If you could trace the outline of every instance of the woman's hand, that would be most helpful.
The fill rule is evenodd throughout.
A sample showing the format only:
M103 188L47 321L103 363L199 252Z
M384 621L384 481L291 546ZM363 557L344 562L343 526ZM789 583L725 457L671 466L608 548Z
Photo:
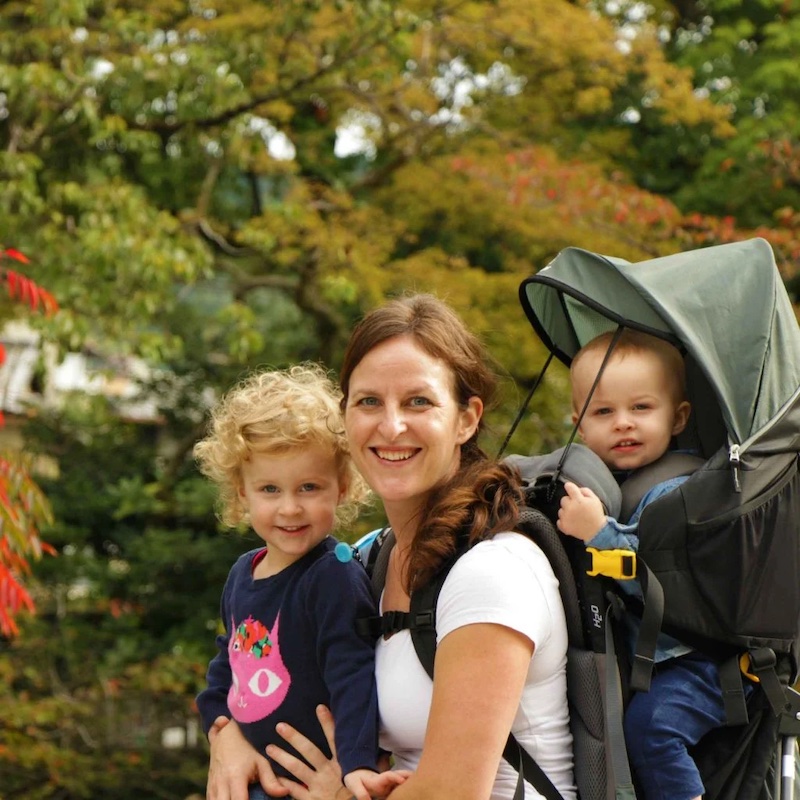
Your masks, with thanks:
M297 800L351 800L352 796L349 790L343 785L341 769L336 757L334 737L334 721L331 713L327 707L320 705L316 710L318 718L333 756L330 760L316 745L290 725L281 722L276 728L277 732L309 762L307 763L272 744L266 748L269 756L297 778L300 783L283 778L277 780Z
M237 723L221 716L214 723L209 733L210 759L207 786L207 800L248 800L248 784L260 782L266 793L281 798L289 794L289 790L278 781L267 759L255 750L244 737Z

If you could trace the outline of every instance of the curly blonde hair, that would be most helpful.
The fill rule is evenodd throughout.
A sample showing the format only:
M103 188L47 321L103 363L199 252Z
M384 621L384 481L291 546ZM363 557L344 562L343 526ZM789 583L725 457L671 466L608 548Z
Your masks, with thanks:
M283 454L292 449L313 445L331 448L334 456L340 481L346 486L344 497L336 512L337 525L343 525L352 521L368 498L368 487L351 461L340 408L341 394L323 367L312 363L305 363L282 370L265 370L254 372L230 390L212 410L208 434L194 446L194 455L201 472L217 486L219 493L219 518L226 526L235 527L247 519L239 494L242 483L241 468L253 453Z

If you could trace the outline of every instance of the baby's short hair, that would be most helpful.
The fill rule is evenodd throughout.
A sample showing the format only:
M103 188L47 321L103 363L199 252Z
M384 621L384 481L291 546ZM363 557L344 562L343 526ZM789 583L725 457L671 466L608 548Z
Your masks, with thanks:
M282 455L293 449L313 445L331 448L340 478L346 486L345 498L337 510L337 523L343 524L352 520L369 493L366 485L351 460L340 407L341 393L322 366L305 362L283 370L256 370L226 393L213 409L207 435L194 446L194 454L201 472L218 487L220 520L233 528L245 519L245 513L239 498L242 465L254 453Z
M659 337L626 327L619 335L610 357L611 361L624 359L626 355L636 353L652 354L660 360L667 374L672 378L676 401L683 401L686 396L686 377L684 360L679 350L669 342ZM608 331L592 339L577 352L570 365L570 374L573 378L576 367L587 355L594 354L604 356L616 334L616 331ZM574 391L575 383L573 379L573 407L577 406Z

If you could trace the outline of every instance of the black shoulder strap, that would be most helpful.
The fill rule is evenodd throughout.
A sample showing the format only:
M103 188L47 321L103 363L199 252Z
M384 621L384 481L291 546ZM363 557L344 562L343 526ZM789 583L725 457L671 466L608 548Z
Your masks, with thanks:
M619 518L621 522L627 522L631 517L645 494L655 485L676 477L692 474L705 462L703 458L692 454L668 451L660 458L648 465L638 469L621 484L622 498L621 512Z
M377 605L380 601L380 596L384 588L390 553L395 543L395 538L391 528L387 526L380 531L370 547L365 567L371 579L372 592Z

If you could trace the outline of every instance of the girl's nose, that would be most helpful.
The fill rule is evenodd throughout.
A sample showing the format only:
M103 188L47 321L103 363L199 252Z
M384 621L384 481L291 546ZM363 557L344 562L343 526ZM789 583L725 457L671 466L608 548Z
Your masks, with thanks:
M297 514L301 509L301 505L297 497L291 492L285 492L282 497L280 509L283 514L287 516L291 516Z

